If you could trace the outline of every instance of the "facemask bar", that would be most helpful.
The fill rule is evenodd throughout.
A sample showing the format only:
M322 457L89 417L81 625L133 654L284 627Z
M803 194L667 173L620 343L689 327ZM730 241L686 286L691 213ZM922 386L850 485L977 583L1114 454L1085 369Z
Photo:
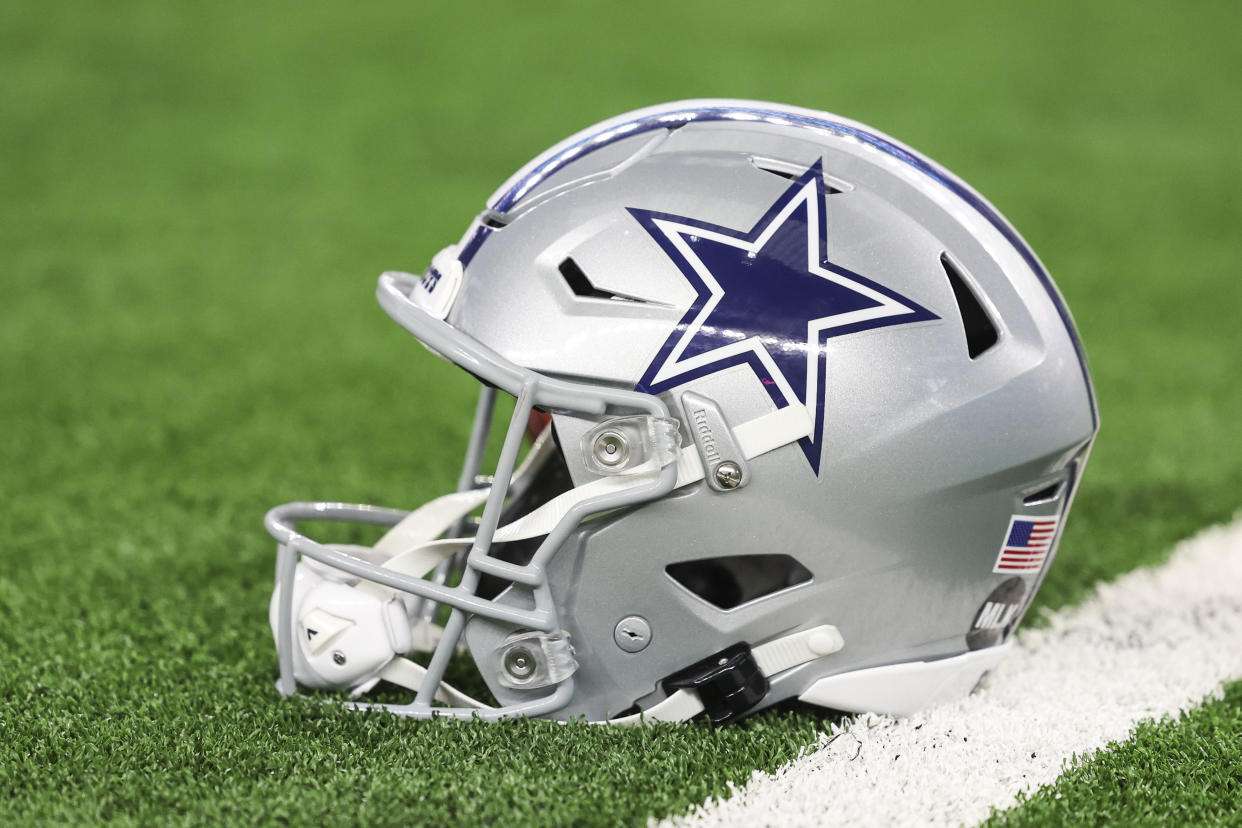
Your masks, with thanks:
M497 393L494 387L483 385L480 391L467 449L457 487L458 492L468 491L486 483L479 475L486 447L487 438L491 428ZM431 580L438 584L444 584L455 570L460 570L464 563L464 553L459 553L437 566ZM434 601L420 599L412 614L425 623L432 623L437 607ZM469 523L469 518L463 518L447 535L451 537L462 537Z
M297 520L340 520L394 526L410 513L400 510L344 503L292 503L272 509L265 518L266 527L279 544L276 576L280 590L276 633L280 667L279 691L286 696L295 692L293 583L299 554L357 577L452 608L441 638L433 652L414 702L408 705L355 705L361 707L381 707L397 714L423 718L439 715L493 719L507 716L548 714L566 705L574 693L572 676L560 681L551 694L499 708L432 707L447 665L460 640L468 614L476 614L527 629L558 635L562 626L545 575L545 565L579 523L590 515L663 497L675 487L679 471L675 462L632 476L632 482L574 502L547 533L528 565L516 565L488 555L509 491L531 411L536 406L599 417L610 410L668 418L668 408L659 398L648 394L558 380L518 366L415 305L409 297L419 279L408 274L387 273L380 277L377 298L386 312L428 348L491 385L516 396L516 403L475 537L467 554L460 584L456 587L387 569L346 551L321 544L296 531ZM475 592L483 573L531 588L535 606L531 611L479 598ZM473 488L485 439L477 439L491 417L477 416L460 484ZM492 405L484 393L477 414Z

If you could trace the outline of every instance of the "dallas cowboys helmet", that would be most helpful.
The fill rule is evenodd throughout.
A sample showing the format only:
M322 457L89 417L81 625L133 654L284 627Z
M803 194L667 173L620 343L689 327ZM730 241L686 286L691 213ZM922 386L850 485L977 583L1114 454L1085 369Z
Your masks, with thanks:
M482 384L457 490L411 510L336 503L291 503L269 511L265 524L278 543L277 583L269 609L284 695L303 687L351 690L352 704L419 718L533 716L624 723L706 717L719 723L792 698L839 710L906 713L968 692L1000 659L1052 560L1099 421L1087 365L1066 305L1036 255L992 205L944 168L875 129L830 114L768 103L703 99L624 114L570 137L529 162L495 193L458 243L439 252L421 275L385 272L376 292L384 310L433 353L463 368ZM387 527L372 547L320 542L299 531L299 520L355 521ZM379 681L413 692L407 703L366 701ZM493 425L505 433L495 468L480 466ZM481 681L449 683L467 654ZM500 395L515 397L511 415L496 406Z

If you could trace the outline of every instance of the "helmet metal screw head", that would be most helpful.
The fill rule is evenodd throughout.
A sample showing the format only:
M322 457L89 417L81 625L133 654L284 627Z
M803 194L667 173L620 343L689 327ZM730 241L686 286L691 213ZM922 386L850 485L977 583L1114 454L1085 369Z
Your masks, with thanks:
M614 641L624 652L635 653L640 652L650 644L652 637L650 624L645 618L635 615L624 617L619 621L614 629Z
M629 456L629 445L624 435L617 431L610 430L602 433L596 438L593 448L595 459L602 465L609 467L620 466L625 463Z
M716 481L722 488L729 489L736 489L741 483L742 478L740 466L732 461L726 461L719 464L716 468L714 473Z
M503 657L503 668L510 677L516 681L523 681L530 678L535 671L536 661L534 654L524 647L516 646L508 650Z
M333 662L339 666L346 665L347 659L343 652L338 650L333 652L332 657Z

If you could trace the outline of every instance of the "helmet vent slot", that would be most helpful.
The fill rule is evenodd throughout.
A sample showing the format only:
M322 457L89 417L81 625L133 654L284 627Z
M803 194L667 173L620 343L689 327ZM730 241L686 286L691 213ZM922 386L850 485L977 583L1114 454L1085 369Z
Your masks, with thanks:
M600 289L593 284L579 265L571 258L565 258L558 266L558 270L567 285L576 297L649 304L664 304Z
M559 264L558 269L567 284L576 296L589 298L612 299L616 298L614 294L599 289L594 286L579 265L571 258L566 258Z
M759 170L790 181L797 180L806 170L805 166L801 166L784 162L752 156L751 161L752 165ZM825 174L824 179L825 193L829 195L843 193L848 185L831 179Z
M958 266L947 254L943 253L940 259L956 300L966 339L968 355L973 360L994 346L999 338L999 331L987 313Z
M699 598L720 609L728 610L812 580L812 573L790 556L781 554L762 554L699 559L667 565L665 572L676 582Z

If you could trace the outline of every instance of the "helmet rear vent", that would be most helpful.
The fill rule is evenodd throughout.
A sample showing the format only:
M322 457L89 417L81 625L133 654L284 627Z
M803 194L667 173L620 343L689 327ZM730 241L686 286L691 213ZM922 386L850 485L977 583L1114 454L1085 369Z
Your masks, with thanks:
M676 582L699 598L720 609L728 610L749 602L810 581L812 573L790 556L781 554L762 554L699 559L671 564L666 567L666 573Z
M958 266L946 253L942 253L941 261L956 300L966 339L968 355L971 360L975 359L995 345L999 338L999 332L995 324L985 310Z
M1046 504L1055 501L1060 497L1065 484L1065 481L1056 481L1024 496L1023 501L1023 506L1033 506Z
M489 209L482 212L477 218L484 226L495 229L499 229L507 226L513 218L509 215Z

